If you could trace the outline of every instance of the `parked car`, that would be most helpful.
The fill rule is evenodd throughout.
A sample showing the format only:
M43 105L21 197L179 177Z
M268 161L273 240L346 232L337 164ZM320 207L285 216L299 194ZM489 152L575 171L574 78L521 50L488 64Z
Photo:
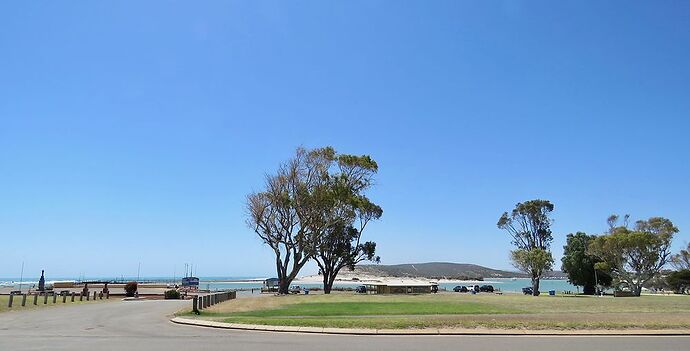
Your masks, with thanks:
M480 286L478 285L474 285L473 290L476 292L480 292Z
M532 287L526 287L522 288L522 290L523 294L528 295L533 295L533 291Z
M296 285L289 287L289 292L293 294L299 294L301 291L302 290L300 286Z
M491 285L483 285L478 289L482 292L490 292L490 293L494 292L494 287Z
M457 286L453 288L454 293L455 292L460 292L465 293L469 291L467 287L465 286Z
M358 293L367 293L367 289L366 286L362 285L355 287L355 292Z

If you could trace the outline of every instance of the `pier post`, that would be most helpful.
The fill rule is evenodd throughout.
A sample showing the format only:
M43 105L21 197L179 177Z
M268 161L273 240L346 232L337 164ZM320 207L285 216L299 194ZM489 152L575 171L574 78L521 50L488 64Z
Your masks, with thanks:
M42 293L44 294L44 304L47 304L48 300L48 296L47 292Z
M71 302L74 302L75 300L75 292L71 292Z
M14 294L10 294L9 297L8 304L8 308L11 308L12 307Z
M90 301L90 294L88 293L84 294L86 295L86 301Z
M52 303L55 304L57 300L57 295L54 291L52 294Z
M193 299L192 305L193 309L193 312L198 315L199 314L198 303L198 298L196 295Z
M94 291L93 298L94 302L97 298L97 293L98 292Z
M22 306L25 306L26 304L27 294L22 294Z
M63 297L63 304L66 303L67 297L68 294L66 293L62 293Z
M34 295L33 301L33 305L37 305L38 299L38 294L34 294L33 297Z
M99 299L102 300L103 298L103 293L101 292L99 292Z

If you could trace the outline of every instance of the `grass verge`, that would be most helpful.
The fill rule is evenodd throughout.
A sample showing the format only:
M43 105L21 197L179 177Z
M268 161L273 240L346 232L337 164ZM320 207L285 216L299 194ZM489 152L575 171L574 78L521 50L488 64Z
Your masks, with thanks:
M645 296L637 298L625 298L574 296L543 296L501 295L485 294L475 295L446 293L435 295L358 295L342 293L329 295L274 296L243 298L222 303L204 311L198 316L183 312L184 316L234 323L295 326L386 329L435 328L567 329L690 329L690 296Z

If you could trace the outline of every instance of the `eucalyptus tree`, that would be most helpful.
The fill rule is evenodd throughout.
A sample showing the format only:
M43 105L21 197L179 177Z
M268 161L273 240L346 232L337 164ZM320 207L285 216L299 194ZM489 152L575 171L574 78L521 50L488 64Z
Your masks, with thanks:
M336 152L331 147L310 150L298 148L294 157L280 166L276 174L266 176L265 189L248 195L246 204L248 214L247 223L262 241L274 251L277 275L279 280L279 293L287 295L291 283L305 264L315 255L318 241L326 226L322 220L323 209L319 208L324 191L323 184L328 177L328 169Z
M511 262L517 268L531 276L533 296L539 295L540 280L544 273L551 270L554 260L550 250L550 245L553 240L551 226L553 221L550 216L555 206L547 200L536 199L517 204L511 213L504 212L497 223L498 227L508 232L512 238L512 242L516 249L511 251Z
M690 270L690 242L685 249L681 249L679 253L672 256L671 259L671 263L676 269L681 270Z
M377 261L375 254L376 243L361 241L362 233L370 221L381 217L382 210L365 196L365 192L373 185L373 177L379 166L368 156L338 155L332 147L309 150L300 147L293 158L280 166L277 173L266 177L265 190L247 195L248 223L261 240L274 251L279 282L279 293L288 293L290 284L310 259L315 259L323 275L325 291L329 292L338 273L343 267L353 267L357 263L366 259Z
M644 285L658 276L663 268L670 260L670 248L673 237L679 231L670 220L662 217L652 217L647 220L640 220L636 222L633 228L629 228L628 223L629 216L625 216L622 224L618 224L619 216L613 215L608 218L609 228L608 234L597 237L589 246L589 252L599 258L602 262L597 264L597 268L609 272L613 279L613 284L619 288L627 288L637 296L639 296Z
M330 210L325 213L324 220L328 225L326 231L321 235L315 258L323 278L324 293L329 294L339 272L344 268L354 269L355 265L364 260L379 262L380 258L375 255L376 243L371 241L363 242L362 235L368 224L373 220L379 219L383 212L382 208L369 200L365 193L373 185L373 178L378 169L377 163L368 156L339 155L334 161L334 170L330 175L328 183L329 192L326 201L328 205L324 207Z

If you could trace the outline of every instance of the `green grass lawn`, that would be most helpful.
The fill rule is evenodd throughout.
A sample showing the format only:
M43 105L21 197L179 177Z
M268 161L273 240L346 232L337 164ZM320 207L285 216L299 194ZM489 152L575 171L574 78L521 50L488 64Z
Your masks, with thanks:
M434 295L357 295L349 293L337 293L330 295L269 296L236 299L220 304L204 311L198 316L182 312L187 316L235 323L276 325L354 328L396 329L401 328L513 328L536 329L620 329L624 328L665 329L671 328L690 329L690 296L645 296L637 298L626 298L575 296L543 296L537 297L508 294L504 295L482 294L476 295L447 293Z

